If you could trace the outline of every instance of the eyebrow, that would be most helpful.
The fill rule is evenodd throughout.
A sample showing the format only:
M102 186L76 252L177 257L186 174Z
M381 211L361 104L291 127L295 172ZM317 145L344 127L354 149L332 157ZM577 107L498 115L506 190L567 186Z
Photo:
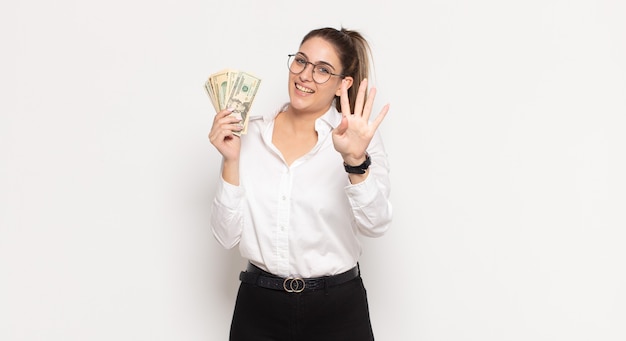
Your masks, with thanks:
M336 70L336 68L331 64L325 61L319 61L313 64L318 65L322 64L326 65L330 67L334 70ZM299 54L303 56L308 60L309 60L309 57L304 53L299 51L299 52L296 53Z

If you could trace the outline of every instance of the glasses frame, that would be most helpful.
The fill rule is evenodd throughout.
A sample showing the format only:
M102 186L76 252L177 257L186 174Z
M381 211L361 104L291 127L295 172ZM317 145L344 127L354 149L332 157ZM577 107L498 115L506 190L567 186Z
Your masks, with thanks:
M307 69L308 65L309 64L313 66L312 73L312 78L315 83L319 84L323 84L329 81L332 76L340 77L343 79L348 75L342 74L338 74L330 72L329 71L330 77L329 75L328 79L323 82L319 82L315 80L315 76L314 76L316 68L319 66L326 65L332 67L332 65L326 63L316 64L312 63L305 58L302 58L306 60L304 68L299 72L293 72L290 67L293 62L295 62L295 58L290 64L290 59L299 55L301 55L300 53L297 53L293 54L288 54L288 65L287 65L290 72L296 75L298 75L302 73Z

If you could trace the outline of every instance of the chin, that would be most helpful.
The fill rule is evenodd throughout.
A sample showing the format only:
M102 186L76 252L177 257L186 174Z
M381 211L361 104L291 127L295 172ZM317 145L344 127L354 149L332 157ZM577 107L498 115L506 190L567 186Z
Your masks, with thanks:
M302 97L295 93L291 93L290 96L290 106L291 106L297 109L302 109L307 107L312 103L311 98L312 97Z

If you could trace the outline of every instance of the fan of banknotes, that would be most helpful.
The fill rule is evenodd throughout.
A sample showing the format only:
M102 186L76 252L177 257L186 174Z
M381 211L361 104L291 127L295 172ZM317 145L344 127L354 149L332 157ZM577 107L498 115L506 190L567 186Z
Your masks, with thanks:
M241 115L243 126L243 130L234 134L239 136L247 133L248 119L248 114L255 96L258 90L261 80L249 73L233 69L225 69L210 75L205 84L205 89L216 111L220 111L229 108L233 109L232 115Z

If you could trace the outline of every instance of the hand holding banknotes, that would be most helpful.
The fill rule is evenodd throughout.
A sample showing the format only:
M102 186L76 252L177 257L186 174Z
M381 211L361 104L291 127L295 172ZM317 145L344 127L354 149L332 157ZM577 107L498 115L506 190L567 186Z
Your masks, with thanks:
M219 112L225 109L230 109L233 116L240 117L242 124L241 129L233 130L233 134L237 136L247 133L248 116L251 106L259 87L261 80L254 76L248 73L232 69L225 69L211 75L205 83L205 89L216 111Z
M226 69L211 75L205 83L205 89L217 113L214 117L213 124L209 136L210 141L222 155L224 160L224 166L223 175L224 179L232 183L238 183L238 163L241 145L240 136L246 134L250 108L260 84L260 79L248 73L230 69Z

